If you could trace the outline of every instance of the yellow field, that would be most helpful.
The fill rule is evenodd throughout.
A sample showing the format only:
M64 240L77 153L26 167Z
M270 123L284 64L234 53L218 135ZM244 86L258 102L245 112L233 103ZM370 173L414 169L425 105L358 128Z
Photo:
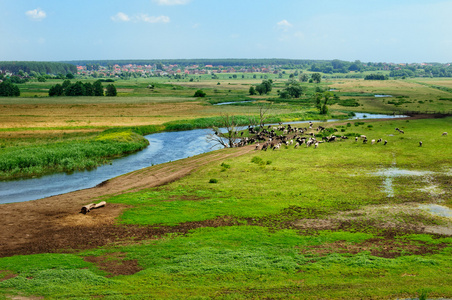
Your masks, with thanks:
M227 79L192 81L173 81L163 82L169 86L152 89L145 88L151 80L127 81L118 81L118 92L125 95L118 97L38 97L0 98L0 129L27 130L31 128L45 128L64 127L68 130L79 130L87 127L97 129L114 126L155 125L176 120L217 116L224 113L245 115L250 114L257 115L260 109L256 106L245 106L211 105L206 101L210 98L232 101L246 97L259 101L278 98L277 90L283 88L286 79L274 79L274 86L270 95L248 96L249 87L260 83L263 79L239 79ZM336 104L330 106L330 110L348 110L360 112L400 112L413 110L422 111L441 111L446 112L452 110L452 102L441 98L452 98L452 93L433 87L438 86L452 88L452 80L448 78L417 78L406 80L393 80L333 79L323 80L320 86L324 89L336 89L341 100L354 99L361 105L357 107L347 107ZM272 114L284 114L297 112L300 107L275 102L272 106ZM31 83L22 88L26 91L44 91L48 83ZM195 89L203 89L208 93L205 99L194 98L193 94ZM374 94L393 95L386 98L375 98ZM171 85L183 87L171 89Z
M99 103L93 104L42 104L2 105L0 112L0 128L58 127L65 126L122 126L160 124L169 121L188 118L195 115L195 111L197 116L213 116L208 112L203 112L206 107L197 102L154 103L144 103L126 104L122 103L114 104Z

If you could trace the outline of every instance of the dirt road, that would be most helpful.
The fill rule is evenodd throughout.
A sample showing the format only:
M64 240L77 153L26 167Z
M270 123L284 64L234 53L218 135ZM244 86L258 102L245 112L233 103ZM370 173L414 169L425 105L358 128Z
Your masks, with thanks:
M54 252L70 252L74 249L86 249L104 245L114 242L121 242L133 237L135 240L152 236L156 236L171 232L185 232L192 228L207 226L218 226L227 224L229 221L225 219L211 220L204 222L189 223L174 227L149 228L134 226L124 226L115 224L115 220L127 206L107 203L106 207L94 210L85 215L80 213L81 206L97 201L106 196L138 191L147 188L163 185L181 178L202 166L212 162L224 160L228 158L240 156L253 150L255 146L248 146L241 148L220 150L177 161L154 166L132 172L109 180L95 187L33 201L5 204L0 205L1 210L0 227L0 257L24 254L30 254Z

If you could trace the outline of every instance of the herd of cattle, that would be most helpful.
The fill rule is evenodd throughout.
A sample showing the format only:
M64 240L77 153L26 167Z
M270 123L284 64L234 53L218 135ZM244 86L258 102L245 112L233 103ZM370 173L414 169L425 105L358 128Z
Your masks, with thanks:
M347 136L326 135L321 133L327 129L324 126L318 126L317 128L313 128L313 123L309 121L309 127L294 127L289 124L285 125L279 122L279 126L256 127L248 126L248 132L253 137L246 137L241 139L232 146L236 147L240 147L256 143L255 150L269 150L267 149L278 150L282 146L287 146L292 145L297 148L303 145L306 147L314 146L315 149L322 143L336 142L335 141L348 139ZM364 134L359 136L355 136L355 142L359 142L361 140L364 144L368 143L368 139ZM387 146L388 141L380 139L373 139L370 141L371 145L381 143ZM397 128L394 129L400 134L404 134L404 131ZM442 135L447 136L448 132L443 132ZM420 141L418 146L422 146L422 141ZM321 140L316 139L321 136Z

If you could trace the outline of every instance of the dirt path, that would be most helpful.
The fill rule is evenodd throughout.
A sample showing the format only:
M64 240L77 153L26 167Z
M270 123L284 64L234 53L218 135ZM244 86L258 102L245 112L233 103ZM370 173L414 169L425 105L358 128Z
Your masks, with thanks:
M154 166L132 172L109 180L95 187L33 201L5 204L1 204L0 233L0 257L16 255L64 251L70 251L70 249L87 249L118 241L118 236L124 239L131 237L149 236L163 234L170 231L177 231L184 232L195 226L215 226L228 220L213 220L203 224L183 224L177 227L154 229L115 225L115 220L127 206L118 204L107 204L105 208L94 210L85 215L79 213L82 206L97 201L102 197L136 191L166 184L184 177L200 167L209 163L243 155L253 150L255 146L251 145L243 148L227 149L212 152L177 161Z

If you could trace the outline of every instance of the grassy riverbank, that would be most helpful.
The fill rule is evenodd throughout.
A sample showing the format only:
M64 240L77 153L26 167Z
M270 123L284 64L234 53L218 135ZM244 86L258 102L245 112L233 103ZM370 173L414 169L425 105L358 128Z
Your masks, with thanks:
M164 186L102 199L110 203L125 204L128 208L116 222L127 232L133 232L139 228L153 230L164 228L171 233L161 236L120 236L108 246L84 251L66 249L59 253L0 258L0 295L25 295L44 296L49 299L65 298L84 299L99 297L106 299L256 299L260 298L309 299L329 298L340 299L452 298L451 280L452 226L450 218L434 216L419 205L438 204L452 209L452 138L441 134L449 129L452 121L451 117L442 119L405 120L329 123L314 124L334 128L343 134L367 135L368 144L353 139L320 144L318 149L288 146L275 151L254 151L247 155L206 165L182 179ZM383 170L404 170L398 176L380 175ZM379 138L388 141L387 145L369 142ZM394 131L396 127L404 130L404 134ZM237 149L220 150L228 152Z
M42 139L36 138L9 140L2 143L0 151L0 180L6 180L18 178L24 178L59 172L69 172L94 168L102 164L108 163L111 159L141 150L148 145L148 141L142 136L130 130L107 130L101 133L62 135L58 137L54 136Z
M70 172L88 169L110 162L113 158L123 156L141 150L147 146L148 142L144 138L139 136L166 131L176 131L225 126L223 117L211 117L209 118L197 118L167 122L160 125L147 125L127 126L107 129L98 133L106 127L62 127L40 128L5 128L0 131L9 136L0 141L0 180L7 180L31 177L60 172ZM325 120L332 117L340 119L350 117L354 113L333 115L321 115L313 110L304 112L273 115L266 120L267 123L321 119ZM245 126L250 124L250 119L258 120L258 116L235 115L234 119L237 126ZM23 132L27 132L24 137Z

